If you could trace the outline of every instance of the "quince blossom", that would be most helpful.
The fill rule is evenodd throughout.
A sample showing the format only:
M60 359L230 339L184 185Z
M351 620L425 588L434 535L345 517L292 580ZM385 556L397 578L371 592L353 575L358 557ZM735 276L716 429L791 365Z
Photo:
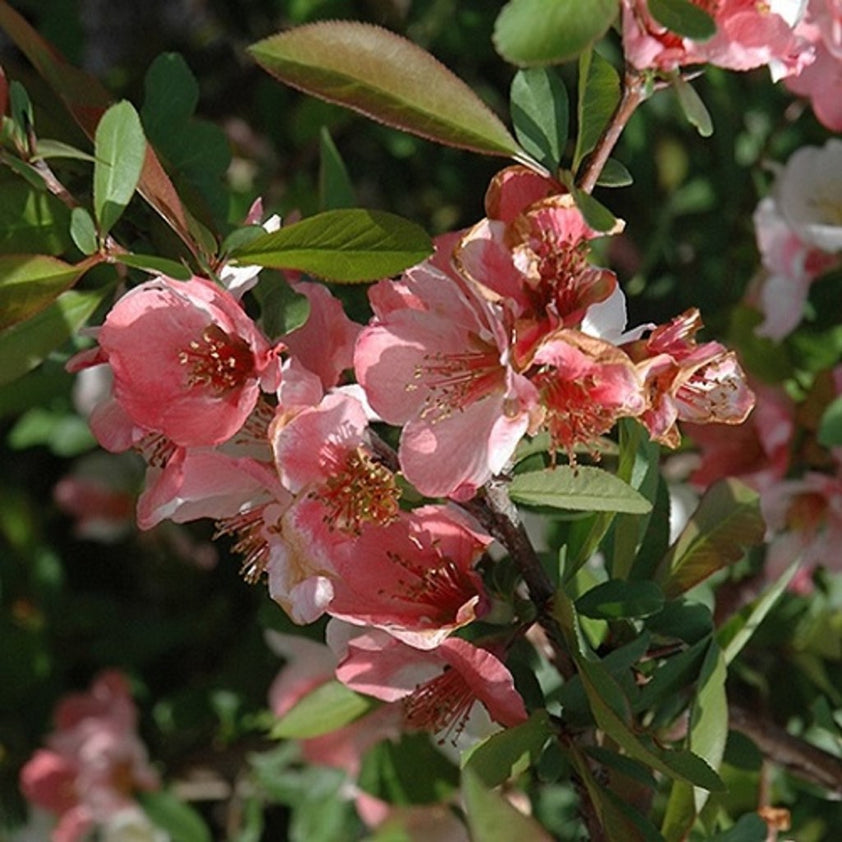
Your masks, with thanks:
M774 80L798 74L813 60L814 54L811 42L799 34L796 28L803 15L806 0L690 0L697 6L710 14L716 25L716 34L704 41L698 41L673 33L653 18L645 0L622 0L622 31L625 57L634 67L643 70L651 68L668 72L690 64L710 64L732 70L745 71L768 64Z
M146 750L136 734L137 716L126 679L115 670L101 674L94 682L89 692L71 695L62 699L55 712L56 729L47 739L47 747L37 751L21 770L20 780L22 792L28 801L57 815L59 819L51 835L52 842L76 842L85 838L95 828L103 826L116 816L135 806L134 792L155 789L159 786L158 776L149 764Z

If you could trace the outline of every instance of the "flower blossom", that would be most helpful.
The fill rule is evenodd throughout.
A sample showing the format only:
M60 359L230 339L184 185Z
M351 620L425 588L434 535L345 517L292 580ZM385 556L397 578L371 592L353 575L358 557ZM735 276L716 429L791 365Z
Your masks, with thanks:
M98 676L88 693L71 695L60 702L55 713L55 730L47 739L47 747L37 751L21 770L21 788L27 800L57 815L58 822L51 836L52 842L76 842L85 838L91 830L106 824L117 815L135 806L134 792L155 789L159 786L158 776L149 764L145 748L136 734L137 716L125 678L119 672L111 671Z
M717 31L710 39L700 41L681 36L669 30L652 17L645 0L622 0L622 31L625 56L634 67L643 70L651 68L668 72L690 64L710 64L732 70L745 71L768 64L774 80L798 74L814 59L812 43L796 31L805 3L801 0L771 0L765 3L754 0L691 0L694 4L712 16Z
M94 410L90 424L101 443L109 450L125 450L149 434L162 436L177 446L213 445L227 440L240 429L258 402L261 391L276 390L280 377L279 348L269 343L232 295L200 276L181 282L161 276L137 286L116 302L97 334L98 347L75 356L67 366L71 371L106 362L113 372L113 401L106 401Z

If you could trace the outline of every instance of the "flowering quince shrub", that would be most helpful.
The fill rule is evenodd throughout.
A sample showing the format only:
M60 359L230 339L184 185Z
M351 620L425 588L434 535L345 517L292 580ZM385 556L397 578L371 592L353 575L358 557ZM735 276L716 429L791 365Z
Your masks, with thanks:
M71 518L77 546L104 544L106 596L70 599L85 578L47 545L11 490L0 523L12 546L9 593L9 709L32 693L45 709L0 732L0 757L19 793L1 815L13 839L102 840L551 840L762 842L835 838L834 799L842 795L842 563L842 298L842 142L820 132L839 130L841 8L832 0L511 0L493 18L493 47L510 68L508 121L413 40L371 23L325 20L287 27L247 49L264 78L450 148L446 155L498 157L461 222L425 228L393 212L356 207L353 184L329 134L320 135L320 210L270 215L252 192L245 212L217 213L221 176L218 130L192 116L197 84L181 57L166 53L148 70L141 110L62 58L16 10L0 0L0 26L58 98L87 141L41 137L41 116L11 69L0 76L0 155L10 187L0 204L0 350L0 405L14 418L9 445L48 444L56 456L83 455L53 489L55 506ZM746 74L788 123L780 144L770 119L753 161L756 210L741 213L749 254L713 292L696 282L664 301L653 276L680 199L665 199L648 258L637 223L612 187L638 188L635 171L664 165L661 151L640 143L640 126L668 102L684 143L709 145L714 122L698 91ZM32 412L64 383L63 427ZM791 128L798 107L822 146ZM183 137L195 138L201 174L184 154ZM47 652L52 640L69 666L65 675ZM718 339L703 324L710 301ZM641 210L659 200L639 193Z

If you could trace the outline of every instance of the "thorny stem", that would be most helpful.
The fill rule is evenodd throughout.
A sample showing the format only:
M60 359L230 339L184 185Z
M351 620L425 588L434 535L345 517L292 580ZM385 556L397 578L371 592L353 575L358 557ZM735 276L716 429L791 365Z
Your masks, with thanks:
M610 120L598 140L594 148L586 159L577 179L577 186L586 193L592 192L603 169L630 118L636 109L648 96L646 77L639 71L631 67L626 67L620 99Z

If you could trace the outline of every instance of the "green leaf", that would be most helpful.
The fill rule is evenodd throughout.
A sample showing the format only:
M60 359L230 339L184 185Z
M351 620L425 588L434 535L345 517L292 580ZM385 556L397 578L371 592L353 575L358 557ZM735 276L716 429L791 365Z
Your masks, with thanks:
M38 139L36 145L36 153L34 160L42 159L63 158L67 158L85 161L95 163L95 157L72 146L60 141L48 139Z
M231 258L241 265L257 265L275 268L294 269L335 281L353 282L373 280L396 274L426 258L432 251L431 239L419 226L393 214L356 208L326 211L258 238L231 251Z
M570 187L573 197L587 224L596 231L609 232L617 226L618 221L610 210L588 193L581 190L571 183Z
M592 618L609 620L622 618L645 617L656 613L663 608L664 598L660 588L653 582L643 581L629 582L616 579L611 579L591 589L577 599L576 606L579 613Z
M68 289L90 264L74 266L52 257L43 255L0 255L0 331L30 318L48 307L64 290Z
M589 50L581 54L579 63L578 101L577 105L578 131L573 159L573 172L577 171L585 156L593 150L601 134L611 118L620 99L620 81L618 73L610 63L594 50Z
M146 143L139 116L129 101L122 101L110 107L103 115L97 127L95 138L95 157L93 194L95 214L102 234L106 234L118 220L136 190L144 164L146 149Z
M357 203L355 192L345 165L326 126L322 126L320 133L320 158L319 183L320 209L329 210L354 207Z
M838 446L842 446L842 396L839 396L826 408L822 416L818 432L818 440L821 445L829 448Z
M796 558L774 584L770 587L755 600L728 619L719 630L717 637L719 644L723 650L726 663L730 664L752 637L757 628L784 592L800 566L801 558Z
M59 255L69 247L68 229L70 213L66 206L50 194L36 188L14 175L2 173L0 177L0 253L33 253Z
M485 786L494 787L523 771L537 760L545 743L552 733L546 711L538 710L524 723L498 732L471 747L461 758L462 769L468 769L477 774Z
M83 207L79 206L72 209L70 221L70 232L73 242L83 254L91 255L97 252L99 248L99 241L95 223L89 212Z
M713 132L713 126L710 114L694 87L682 77L677 75L673 81L673 86L677 95L679 103L684 114L689 123L694 126L702 137L710 137Z
M522 150L503 124L468 86L423 49L398 35L376 26L348 21L326 21L306 25L267 38L249 47L249 52L264 69L285 83L328 101L343 105L393 127L442 143L485 154L522 157Z
M532 818L520 812L498 793L485 787L479 775L469 768L464 768L462 775L462 793L472 842L511 842L516 839L520 842L552 842L552 837Z
M510 108L516 136L524 149L552 172L558 168L568 139L569 105L567 91L561 78L550 68L530 68L518 71L512 82L510 96Z
M613 158L609 158L606 162L597 180L597 186L617 188L631 185L633 182L633 177L626 167L620 162Z
M733 827L726 831L709 837L707 842L765 842L769 836L769 826L757 813L753 812L742 816Z
M496 49L505 60L520 66L563 62L573 58L604 35L616 17L618 10L618 0L589 0L583 4L565 0L510 0L502 10L495 23L493 38Z
M25 88L19 81L13 80L9 86L9 105L11 118L18 126L20 133L20 140L25 146L28 142L28 134L34 127L34 116L32 104Z
M261 275L261 282L253 289L252 293L260 304L261 312L261 325L268 336L275 337L289 333L304 325L309 317L310 311L310 301L305 295L294 290L281 273L265 269Z
M137 797L145 813L155 825L168 833L173 842L212 842L212 836L207 826L197 811L171 793L163 791L137 793Z
M360 695L349 689L338 681L332 680L321 685L298 702L272 726L271 736L275 739L283 738L304 739L328 733L350 723L371 709L374 703L372 699Z
M713 18L703 9L688 0L649 0L647 6L653 18L668 29L677 34L696 41L704 41L710 39L716 32L716 25Z
M580 511L626 512L640 514L648 512L652 506L642 495L620 479L607 471L591 466L558 466L538 471L522 473L514 476L508 489L512 500L525 504Z
M0 371L0 385L11 382L39 365L47 355L71 338L93 313L104 298L108 289L85 291L70 290L62 293L53 303L32 318L11 327L0 333L0 358L4 361Z
M675 597L702 581L716 571L739 561L743 556L747 547L762 543L765 525L759 509L758 494L736 479L725 479L714 484L705 492L695 512L661 562L656 573L656 580L662 587L667 598Z
M149 67L144 78L144 99L141 111L142 122L150 139L169 133L171 127L183 127L193 115L199 101L200 92L198 82L181 54L170 52L158 55Z
M189 280L193 274L190 268L176 261L154 255L149 255L129 253L112 254L114 261L125 265L144 270L152 274L162 274L176 280Z

